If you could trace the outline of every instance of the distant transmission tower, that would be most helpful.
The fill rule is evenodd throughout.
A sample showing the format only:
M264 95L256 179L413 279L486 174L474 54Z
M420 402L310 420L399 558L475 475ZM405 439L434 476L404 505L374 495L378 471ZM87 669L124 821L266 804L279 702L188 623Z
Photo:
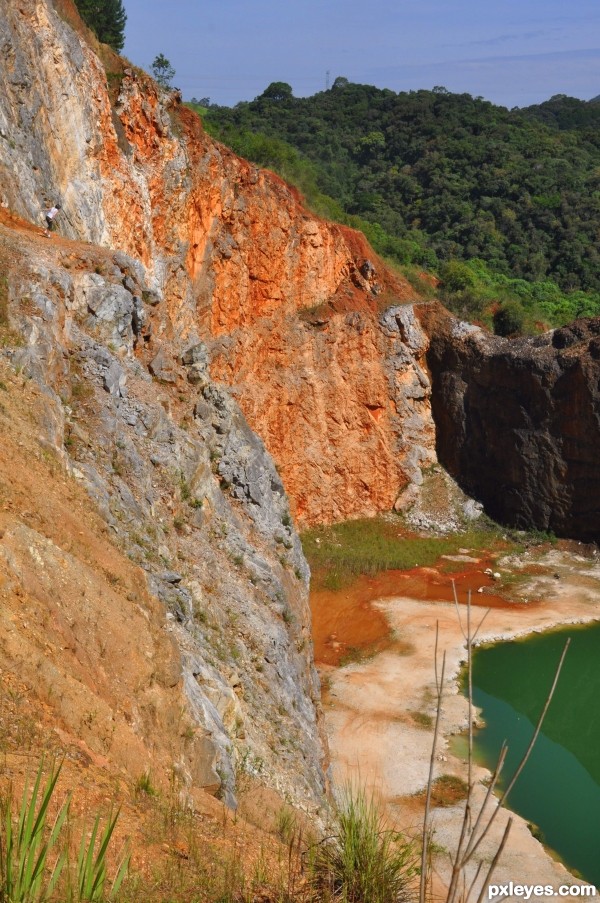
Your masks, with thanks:
M326 73L326 90L329 90L330 84L330 70L327 70Z

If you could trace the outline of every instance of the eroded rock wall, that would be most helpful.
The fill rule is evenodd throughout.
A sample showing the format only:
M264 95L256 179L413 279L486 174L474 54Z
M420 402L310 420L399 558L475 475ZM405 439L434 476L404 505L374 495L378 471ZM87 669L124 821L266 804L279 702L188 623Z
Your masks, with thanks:
M288 317L277 323L260 322L251 334L239 329L224 340L212 343L213 371L220 379L236 384L236 395L249 420L261 434L280 466L282 478L292 499L294 515L300 524L324 523L391 510L406 487L421 483L421 468L434 462L434 435L430 409L430 383L423 363L428 342L411 305L393 307L380 317L368 311L339 312L326 317Z
M182 106L177 95L158 91L150 79L110 55L105 58L108 74L91 48L47 0L0 1L2 41L10 49L0 70L0 191L3 204L41 227L44 206L59 199L64 209L57 222L60 234L118 249L143 264L148 285L163 301L149 311L144 350L159 360L163 374L200 337L213 349L214 340L224 340L215 350L213 373L238 391L241 408L278 463L300 524L369 514L389 508L411 480L419 478L418 459L434 455L427 404L398 402L398 379L390 377L380 355L398 356L378 318L383 309L415 299L413 289L378 262L361 234L319 220L303 208L296 193L275 176L240 159L206 135L196 115ZM326 308L326 326L307 330L297 320L298 311ZM417 455L407 446L406 433L415 434L415 415L422 420ZM309 396L301 401L297 388L299 369L310 384ZM423 350L419 342L414 354L418 369Z
M136 357L135 346L143 341L148 306L163 301L149 290L139 263L125 255L73 242L46 242L0 224L0 260L3 282L2 355L20 381L34 385L41 401L31 413L33 454L56 462L65 486L84 487L108 529L97 542L112 549L116 566L97 577L83 539L74 553L71 542L48 538L31 530L23 510L37 511L36 494L11 506L15 518L0 533L0 591L6 611L20 611L12 627L6 618L0 625L0 646L6 670L20 661L19 675L55 714L61 729L81 739L90 753L106 756L135 775L150 767L157 781L174 769L184 788L204 787L232 803L245 774L313 813L322 803L327 762L319 715L319 683L313 664L308 597L308 571L280 477L261 440L252 432L234 399L208 377L206 348L198 341L164 373L153 357L156 377ZM21 654L45 643L43 629L33 643L22 637L32 617L48 627L46 654ZM75 655L61 655L52 622L58 623ZM11 458L1 458L0 488L9 492ZM11 467L28 472L17 447Z
M584 320L542 336L511 340L499 338L455 320L438 307L421 308L423 321L432 338L428 356L433 385L433 412L436 425L438 458L468 493L483 502L488 513L498 521L524 528L532 527L583 540L599 541L600 527L600 319Z
M318 807L325 785L326 752L320 730L318 680L313 666L308 607L308 571L293 523L324 522L386 510L420 480L420 466L434 460L429 381L423 364L428 340L414 316L412 289L378 262L361 234L316 219L280 179L240 159L210 139L176 94L160 91L150 79L87 38L70 0L0 0L0 322L2 353L16 372L35 382L46 401L38 417L39 441L89 494L120 549L141 572L153 611L166 611L166 630L181 656L181 674L169 689L171 705L180 693L186 718L181 738L181 771L188 784L200 784L233 801L239 771L246 771L308 808ZM61 202L57 233L49 240L42 233L44 207ZM152 719L132 718L141 743L149 755ZM65 729L77 732L66 705L61 713ZM151 667L142 684L155 691ZM50 685L40 683L36 691L50 698Z

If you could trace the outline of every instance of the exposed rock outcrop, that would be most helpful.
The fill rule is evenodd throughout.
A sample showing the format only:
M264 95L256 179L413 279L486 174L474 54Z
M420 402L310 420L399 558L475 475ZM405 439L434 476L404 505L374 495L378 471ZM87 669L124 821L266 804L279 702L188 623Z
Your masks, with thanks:
M535 527L565 536L598 542L600 532L600 319L583 320L538 337L506 340L452 319L439 306L421 309L421 317L431 338L428 360L433 382L433 412L436 425L438 458L468 493L483 502L489 514L501 522L524 528Z
M326 758L319 720L319 686L312 659L307 567L293 526L283 485L261 440L250 430L236 402L205 376L206 349L198 342L171 364L172 381L153 377L135 357L136 317L144 322L147 305L137 303L147 291L142 270L125 255L77 244L33 239L0 225L0 261L3 274L4 319L0 326L4 354L21 380L31 380L44 400L35 413L36 436L31 440L36 454L57 456L74 484L84 487L109 528L113 542L137 580L136 591L123 598L118 569L104 591L95 572L65 544L34 534L18 513L4 531L0 552L0 592L5 610L20 609L26 622L31 616L29 596L39 608L41 624L57 617L76 652L74 663L58 654L51 630L47 658L29 654L18 674L52 708L63 730L84 739L90 752L108 757L135 775L151 766L155 774L173 767L185 788L204 787L234 804L237 780L246 772L308 810L318 809L324 795ZM27 646L9 626L6 640L0 625L4 668L10 668L18 645ZM86 642L105 649L99 656L101 675L84 665L98 660L84 647ZM196 367L200 379L191 386L187 378L189 366ZM85 613L77 612L80 584ZM94 724L84 731L80 721L89 716ZM103 591L111 603L102 612Z
M60 233L121 250L145 266L148 297L161 304L147 305L143 357L155 377L167 383L172 377L172 362L201 338L210 347L213 374L237 389L240 406L277 461L299 523L312 523L368 514L391 507L398 495L419 474L418 461L433 458L432 430L422 373L423 335L412 345L377 322L381 310L416 297L409 285L380 264L360 233L322 221L302 207L296 192L275 176L240 159L205 135L197 116L182 106L176 95L159 91L151 80L112 56L106 57L108 77L97 56L64 19L65 0L61 0L62 19L48 0L23 0L17 6L1 0L3 42L11 50L0 72L0 194L9 208L41 225L44 204L61 200ZM118 290L94 312L99 322L123 303ZM298 322L298 312L320 308L322 323ZM123 388L114 370L107 374L111 392L120 394ZM405 432L416 438L420 451L409 450ZM119 346L120 324L110 340ZM86 290L94 304L93 278ZM423 385L413 393L412 380Z
M428 379L423 366L427 340L407 302L415 293L378 262L362 235L313 217L283 180L240 159L208 137L194 113L87 35L71 0L0 0L0 217L2 353L15 370L36 384L47 400L38 422L40 448L46 448L88 493L122 552L143 571L150 605L165 607L168 636L176 642L182 673L170 690L194 728L179 765L187 786L201 784L233 802L237 772L247 770L289 798L313 810L323 797L327 760L320 732L317 677L313 666L307 598L308 571L292 521L315 523L388 509L434 455ZM57 233L49 240L42 233L44 207L61 201ZM140 745L150 754L152 733L139 722ZM50 688L41 682L36 692L49 699ZM62 712L64 730L78 730Z
M286 317L272 322L257 321L253 332L238 330L225 340L211 343L214 375L236 385L236 396L250 421L264 439L279 464L282 478L292 500L295 517L302 524L325 523L390 510L407 486L421 483L421 468L434 462L434 433L430 407L430 382L424 365L428 340L410 305L392 307L379 317L368 310Z
M45 399L36 414L35 454L48 453L91 498L126 566L129 593L110 600L122 624L130 622L141 647L110 684L110 670L96 654L87 663L106 672L94 683L86 669L73 583L79 569L96 613L106 588L55 536L33 535L23 513L6 525L0 563L0 592L18 627L19 598L36 599L31 611L49 610L74 651L59 674L33 652L22 676L94 755L113 755L111 724L123 751L118 764L136 772L154 756L162 769L176 766L186 787L203 786L233 803L239 774L248 773L313 812L323 799L327 758L320 727L318 680L313 665L308 606L308 570L294 526L323 523L411 505L421 482L421 468L436 462L431 374L439 456L459 482L500 520L598 539L598 354L595 324L577 325L548 337L509 343L457 324L436 306L421 304L408 283L385 268L359 233L319 220L281 179L236 157L205 134L197 116L144 75L86 37L71 0L0 0L0 322L2 357ZM43 208L61 201L56 236L43 237ZM62 615L51 600L62 569L72 602ZM104 732L81 729L83 705L103 716ZM5 622L5 664L15 661L17 642ZM153 725L167 723L178 739L153 741ZM26 571L37 560L48 580L29 580ZM94 614L86 636L100 637L103 620ZM57 681L64 697L59 707L50 697ZM116 656L125 648L116 642L103 647ZM137 685L140 699L128 706Z

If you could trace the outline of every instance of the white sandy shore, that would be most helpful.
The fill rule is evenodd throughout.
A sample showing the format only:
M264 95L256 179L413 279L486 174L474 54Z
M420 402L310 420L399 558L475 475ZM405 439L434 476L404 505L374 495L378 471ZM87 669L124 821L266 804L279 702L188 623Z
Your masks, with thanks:
M336 784L358 777L377 791L403 826L418 825L421 813L412 795L426 786L433 732L417 725L411 713L434 713L434 683L433 664L436 620L439 624L440 650L446 650L446 686L436 773L466 776L466 763L449 753L447 739L467 726L467 701L458 690L456 678L465 655L464 641L454 604L422 602L400 597L375 603L385 611L392 628L401 640L409 641L413 649L402 656L389 650L366 662L331 671L331 701L325 711ZM575 555L552 550L542 561L543 570L518 591L521 599L544 599L543 605L516 604L508 609L491 609L477 640L486 642L543 630L556 625L600 619L600 565ZM524 820L516 815L509 841L494 875L493 883L550 884L581 884L532 837ZM455 848L461 821L462 807L437 808L434 813L435 842L447 851ZM481 858L489 864L509 816L503 811L497 818L488 842L481 846ZM440 887L448 880L448 856L440 853L435 862ZM512 560L503 569L514 571L528 563ZM485 609L473 609L476 623ZM477 768L478 779L488 774ZM479 784L478 795L483 797L484 787Z

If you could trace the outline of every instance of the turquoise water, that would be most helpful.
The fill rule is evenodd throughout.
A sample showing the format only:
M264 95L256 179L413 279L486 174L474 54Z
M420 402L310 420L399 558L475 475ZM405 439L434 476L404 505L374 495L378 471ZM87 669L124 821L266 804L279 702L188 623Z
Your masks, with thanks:
M600 623L589 627L565 629L476 650L473 662L474 704L481 708L486 727L475 733L476 758L493 769L503 740L510 744L502 779L508 784L529 742L548 693L566 638L572 638L556 692L532 755L508 798L509 807L540 828L545 842L559 854L567 866L578 871L583 879L600 886Z

